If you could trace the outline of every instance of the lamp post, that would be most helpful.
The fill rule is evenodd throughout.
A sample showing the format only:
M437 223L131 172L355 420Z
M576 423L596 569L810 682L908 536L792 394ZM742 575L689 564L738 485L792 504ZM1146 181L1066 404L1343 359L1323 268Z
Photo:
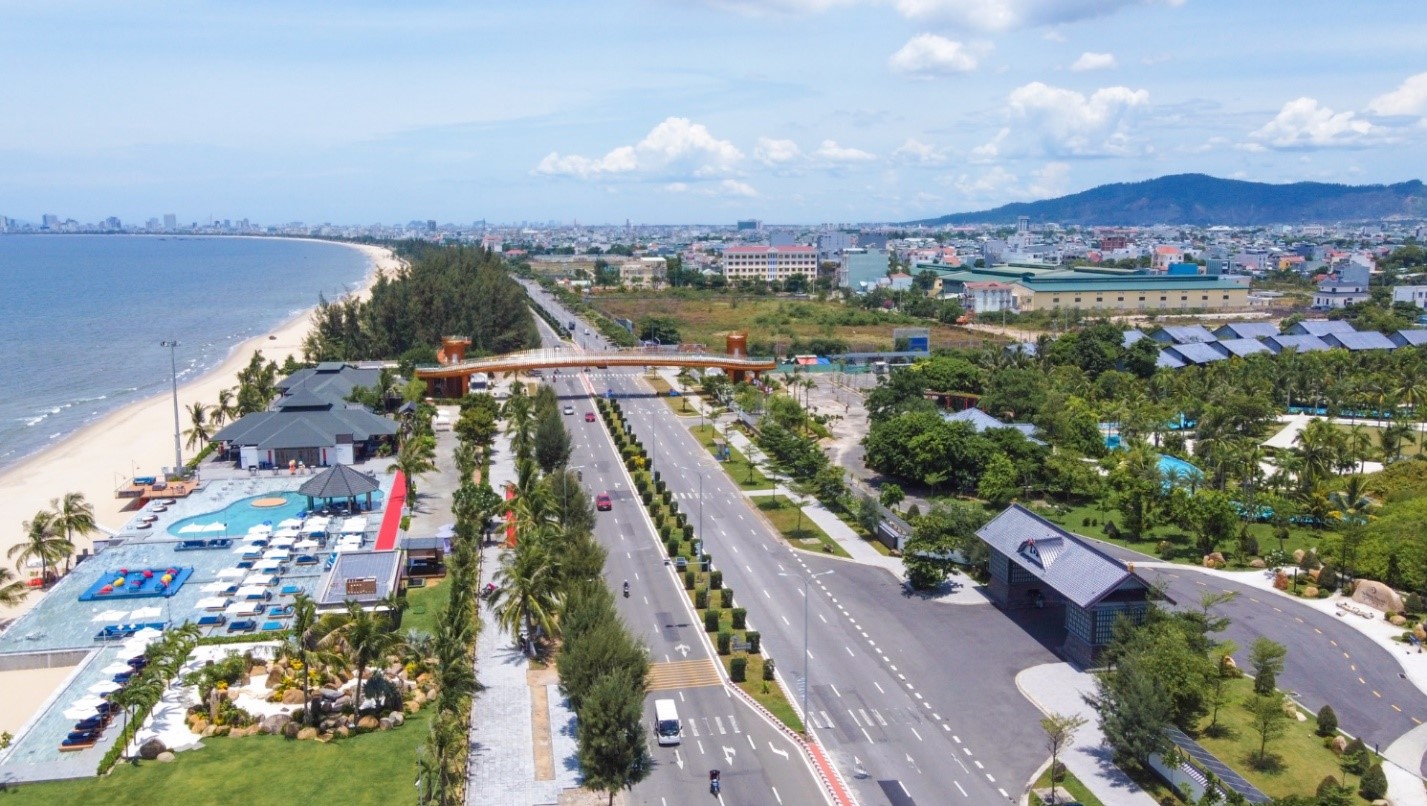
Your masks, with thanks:
M809 618L810 582L814 578L835 573L834 569L816 573L803 575L781 572L778 576L802 576L804 585L805 606L804 619L804 657L802 707L802 716L805 721L805 732L809 731L810 719L808 709L808 691L810 687L809 658Z
M182 468L180 422L176 368L176 348L180 343L175 340L165 340L160 342L161 346L170 348L171 358L171 370L174 424L175 458L174 473L178 474Z

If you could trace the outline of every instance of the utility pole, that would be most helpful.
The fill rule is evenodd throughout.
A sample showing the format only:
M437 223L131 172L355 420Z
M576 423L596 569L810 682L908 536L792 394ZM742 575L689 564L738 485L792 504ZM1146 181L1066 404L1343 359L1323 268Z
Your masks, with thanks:
M178 396L176 366L176 348L181 344L175 340L165 340L160 342L161 346L170 348L174 426L175 456L174 473L179 474L183 465L181 451L181 432Z

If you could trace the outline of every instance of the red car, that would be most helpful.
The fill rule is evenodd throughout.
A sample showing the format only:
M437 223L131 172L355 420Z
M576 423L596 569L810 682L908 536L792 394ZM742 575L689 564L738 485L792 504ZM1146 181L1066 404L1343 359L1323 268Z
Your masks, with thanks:
M596 497L596 508L600 511L608 511L612 509L612 504L610 496L607 492L601 492Z
M594 412L586 412L585 417L585 422L596 422L596 417Z

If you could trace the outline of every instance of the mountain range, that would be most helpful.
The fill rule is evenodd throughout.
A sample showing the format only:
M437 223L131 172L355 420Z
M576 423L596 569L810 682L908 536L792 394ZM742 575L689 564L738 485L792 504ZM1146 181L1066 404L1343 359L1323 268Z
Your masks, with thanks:
M1427 189L1419 179L1390 185L1349 185L1309 182L1274 184L1218 178L1202 174L1179 174L1133 183L1108 184L1066 196L1033 202L1008 204L991 210L954 214L910 223L929 226L1014 223L1019 216L1029 216L1031 223L1057 223L1063 225L1147 226L1162 225L1212 226L1251 226L1379 220L1392 217L1427 218Z

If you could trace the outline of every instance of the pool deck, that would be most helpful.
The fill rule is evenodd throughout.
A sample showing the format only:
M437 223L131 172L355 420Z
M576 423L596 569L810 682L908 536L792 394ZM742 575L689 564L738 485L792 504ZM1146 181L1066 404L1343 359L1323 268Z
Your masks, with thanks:
M221 581L218 573L239 563L243 535L234 535L234 548L178 551L182 538L170 534L168 527L183 519L216 512L243 498L294 491L310 477L282 475L210 479L186 498L176 500L147 530L133 529L150 508L135 511L129 524L115 536L121 541L84 561L45 594L39 603L0 634L0 666L9 661L12 668L28 668L29 657L44 666L43 658L74 656L78 665L0 756L0 781L19 782L93 776L99 761L121 731L122 717L114 721L94 747L76 752L60 752L57 748L74 723L62 713L96 684L112 678L101 671L117 661L121 642L99 642L94 636L108 625L142 622L184 623L207 613L196 606L201 599L223 595L213 589ZM173 566L192 567L192 575L174 596L143 599L79 601L80 594L118 568L155 568ZM266 606L290 604L295 593L282 595L283 586L293 585L308 595L314 594L324 573L323 563L307 566L288 565L270 589L272 595ZM373 545L382 518L370 512L365 544ZM385 501L394 477L379 474ZM227 635L225 626L204 628L207 635ZM223 581L224 585L238 582L237 578ZM266 617L253 616L260 625Z

